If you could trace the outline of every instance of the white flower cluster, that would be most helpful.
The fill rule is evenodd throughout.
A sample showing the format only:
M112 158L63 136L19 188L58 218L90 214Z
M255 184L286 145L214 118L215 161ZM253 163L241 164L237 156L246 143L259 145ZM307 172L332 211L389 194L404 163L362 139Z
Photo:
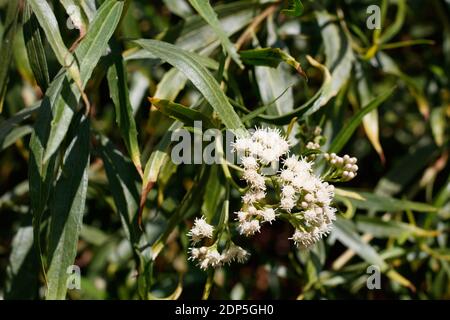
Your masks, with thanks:
M308 247L330 232L335 216L335 209L330 206L334 196L334 187L313 174L312 163L296 156L290 156L285 159L281 170L271 177L277 183L280 190L278 209L290 216L288 220L296 228L292 239L298 247ZM237 212L238 229L241 235L251 236L260 231L260 223L274 221L276 217L273 207L262 203L265 198L266 185L264 177L260 172L261 167L268 165L272 161L278 161L289 152L289 142L281 136L280 131L271 129L259 129L249 138L241 138L236 140L234 147L237 152L241 154L241 159L243 170L243 179L247 182L249 189L243 197L243 208ZM318 147L311 145L312 149Z
M312 164L303 159L299 159L295 156L291 156L285 160L283 168L280 174L280 178L282 185L280 207L288 212L297 211L294 215L298 223L295 224L296 230L292 238L296 245L305 248L318 241L325 235L331 231L333 221L335 220L335 209L330 206L334 196L334 186L322 181L321 179L313 174L312 168Z
M274 221L276 217L275 210L269 207L256 208L254 205L264 199L266 195L266 188L265 179L262 170L270 166L272 162L277 161L289 151L289 144L287 140L282 137L279 129L261 128L255 131L251 137L247 138L238 138L234 144L234 148L240 157L241 163L244 170L243 174L243 178L249 186L249 190L242 197L244 205L241 211L237 212L238 228L240 234L250 236L260 231L260 223Z
M221 254L217 251L217 247L213 246L209 247L203 246L199 248L191 248L190 253L190 260L197 260L201 269L206 270L210 267L216 268L221 266L227 263L229 264L234 261L241 263L245 262L249 256L249 254L246 250L241 247L231 243L230 247L222 252Z
M197 260L201 269L205 270L210 267L219 267L226 263L230 263L234 261L241 263L245 262L249 255L247 251L231 242L230 246L220 254L217 250L217 246L215 244L209 247L203 246L199 248L193 247L190 250L190 260ZM195 245L205 238L211 239L213 237L214 227L206 222L205 217L196 218L193 226L187 235L191 238L192 243Z

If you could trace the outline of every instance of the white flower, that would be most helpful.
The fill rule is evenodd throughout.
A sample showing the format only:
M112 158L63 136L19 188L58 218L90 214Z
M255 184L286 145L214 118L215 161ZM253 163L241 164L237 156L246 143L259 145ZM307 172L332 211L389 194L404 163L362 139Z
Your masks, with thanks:
M293 198L287 197L283 197L280 202L280 207L285 210L288 211L290 211L293 207L294 209L295 204L295 200Z
M251 204L265 198L265 193L264 191L254 190L249 190L242 198L244 203L247 204Z
M335 219L336 221L336 209L333 207L327 206L325 207L324 208L324 220L328 223L332 223Z
M272 148L267 148L262 151L260 156L261 158L261 162L265 165L269 164L274 161L279 159L279 154L276 149Z
M206 255L206 259L210 260L209 261L209 265L213 267L216 267L221 265L222 257L217 250L209 250L207 254Z
M264 190L266 189L264 177L257 172L257 171L253 169L249 169L244 171L243 177L247 182L248 183L255 188L260 190Z
M306 221L306 222L310 224L314 222L318 219L318 215L316 211L317 210L311 209L304 211L303 215Z
M329 185L328 183L324 182L325 183L321 183L317 186L317 190L315 194L318 202L324 205L329 205L331 202L334 196L334 187Z
M304 232L300 230L296 229L294 233L290 239L294 241L295 245L300 248L307 248L309 247L316 242L315 237L312 233L308 232Z
M303 158L299 160L297 156L293 155L285 160L284 165L287 168L293 171L297 174L300 174L306 172L310 173L312 170L312 164L309 162L303 159Z
M242 157L242 165L243 165L245 169L250 169L257 170L259 166L255 158L251 156L246 156L248 157Z
M290 185L284 185L282 188L282 197L292 198L295 194L295 189Z
M291 182L295 179L295 175L293 171L289 169L286 169L281 171L280 176L281 179L287 182Z
M222 262L225 263L231 263L231 262L236 260L240 263L242 263L246 261L249 256L249 254L246 250L239 246L232 244L229 249L225 251L222 255Z
M295 177L292 182L292 185L299 190L303 190L308 192L312 192L316 190L317 179L307 171L303 171L301 172L296 174Z
M257 142L252 142L249 147L249 149L250 153L254 156L260 156L264 150L264 149L263 145Z
M332 223L323 223L319 226L318 231L319 232L321 237L327 235L331 232L332 228Z
M205 217L200 217L202 218L196 218L193 226L187 235L191 237L191 239L194 244L202 240L200 239L207 238L212 238L214 228L213 226L208 224L204 218Z
M268 222L270 223L275 220L276 216L275 211L271 208L267 208L263 210L261 210L260 209L259 214L264 220L264 222Z
M236 211L237 219L238 221L243 222L247 220L247 218L249 215L247 212L243 211L238 211L237 213Z
M238 138L233 145L234 150L239 153L244 153L249 150L252 143L251 139L247 138Z
M244 221L240 223L238 227L240 234L247 236L250 236L255 234L255 233L260 231L260 224L258 220L253 220L249 221Z

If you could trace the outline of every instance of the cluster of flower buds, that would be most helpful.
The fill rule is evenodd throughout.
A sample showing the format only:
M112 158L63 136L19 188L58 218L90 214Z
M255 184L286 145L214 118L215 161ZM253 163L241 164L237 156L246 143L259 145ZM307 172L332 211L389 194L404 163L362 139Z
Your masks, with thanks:
M334 170L330 174L330 178L334 180L339 179L343 181L348 181L353 179L357 174L358 169L357 162L357 158L351 157L347 154L342 157L339 156L334 153L329 154L325 152L324 157Z
M198 261L198 263L201 269L205 270L211 267L215 268L221 266L226 263L230 263L234 261L241 263L245 262L249 255L249 253L241 247L236 245L230 241L227 249L223 250L220 254L217 249L217 242L210 246L202 246L199 248L194 247L190 248L190 260ZM191 240L194 245L207 238L211 239L213 237L214 227L206 222L205 217L195 218L194 225L188 233L187 235L191 238Z
M309 141L306 145L306 149L312 150L316 150L320 149L321 145L318 143L313 141Z

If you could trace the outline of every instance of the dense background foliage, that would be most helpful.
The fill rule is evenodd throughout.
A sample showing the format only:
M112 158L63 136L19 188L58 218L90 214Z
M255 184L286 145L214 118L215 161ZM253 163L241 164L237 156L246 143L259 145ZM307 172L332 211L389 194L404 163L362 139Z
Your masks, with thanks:
M0 297L7 299L66 298L67 267L75 263L81 270L81 290L67 290L69 299L114 299L199 298L209 293L211 298L258 298L316 299L320 298L419 299L450 298L450 254L448 237L450 210L450 168L448 164L450 99L448 71L450 67L450 5L448 1L374 1L279 1L216 1L184 0L147 1L85 0L76 1L0 0ZM189 128L195 119L206 119L218 128L273 124L294 130L299 151L310 138L316 126L321 126L325 140L322 149L357 156L360 174L337 193L336 203L341 212L332 234L309 251L300 251L287 239L292 231L286 225L274 223L252 239L240 239L251 251L250 261L205 273L187 258L187 233L194 217L202 214L212 219L221 212L231 178L240 183L231 167L231 177L218 165L175 165L168 159L170 132L183 124ZM367 266L377 264L382 272L381 290L367 290ZM367 8L375 3L381 10L381 30L369 30ZM240 196L232 186L230 196L230 215L239 208ZM152 106L146 97L156 97L164 102ZM281 48L269 51L241 51L260 48ZM142 230L139 226L139 211L142 215Z

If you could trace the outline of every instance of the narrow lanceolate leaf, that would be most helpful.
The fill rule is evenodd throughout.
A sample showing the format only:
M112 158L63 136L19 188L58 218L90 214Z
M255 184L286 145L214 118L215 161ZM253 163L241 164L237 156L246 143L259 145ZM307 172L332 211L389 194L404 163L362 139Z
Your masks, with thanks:
M364 116L362 121L367 136L372 145L381 158L382 162L384 162L384 154L379 137L379 131L378 110L374 109L365 116ZM357 85L357 89L360 103L361 107L368 105L373 98L372 92L369 87L368 76L364 69L365 66L359 61L355 61L355 74Z
M329 151L330 153L334 152L335 153L339 152L343 148L362 121L365 115L375 109L385 101L393 92L395 88L394 88L389 91L385 92L374 99L366 106L359 110L350 120L338 134L333 141L330 147Z
M347 199L355 208L370 210L375 212L379 211L384 212L393 212L410 210L418 212L437 212L437 208L431 205L425 203L415 202L407 200L397 199L388 196L380 195L368 192L360 192L340 189L336 188L336 200Z
M32 299L36 298L38 285L38 269L37 256L33 242L33 228L30 223L28 223L20 227L13 239L12 244L12 251L9 257L9 262L6 271L6 284L5 299L10 300L15 300Z
M28 125L23 125L25 126L20 126L15 128L11 130L7 136L3 139L0 138L0 151L2 151L12 145L17 141L25 136L29 134L33 131L32 127Z
M80 69L83 85L85 85L89 79L100 58L107 53L108 47L108 43L116 28L120 20L124 5L124 1L112 0L106 0L99 9L94 19L91 23L86 37L81 41L75 53L78 61L80 61Z
M90 26L89 31L78 47L75 53L77 59L80 63L81 73L81 80L83 88L89 80L94 69L102 55L105 53L108 47L108 42L114 31L119 21L123 6L123 2L114 0L109 0L102 5ZM44 161L48 161L52 155L56 152L65 136L72 119L73 115L76 110L80 96L80 91L74 85L64 89L67 93L63 98L61 95L53 109L53 120L51 124L51 132L46 147L45 156Z
M155 98L149 98L149 101L161 112L172 118L181 122L187 126L193 126L195 121L201 121L203 126L207 128L212 128L213 126L212 122L207 116L200 112L189 108L180 104L176 103L166 100Z
M173 132L182 127L182 123L176 120L169 128L160 141L151 155L145 167L143 183L144 188L155 183L157 180L160 171L165 162L170 161L169 150L172 140L171 140Z
M188 77L214 109L225 126L229 129L243 129L243 124L231 105L217 82L208 70L198 62L191 57L190 53L171 44L155 40L142 39L134 41L143 48L159 58L167 62L180 70Z
M19 0L8 0L8 5L6 13L6 18L3 26L5 31L1 40L0 47L0 59L1 63L0 68L0 113L2 112L4 99L6 92L8 81L8 73L12 57L13 49L13 42L16 32L19 13Z
M31 5L33 11L39 23L42 28L51 47L58 61L63 67L67 68L71 78L74 80L77 85L79 90L81 90L81 81L80 70L74 57L65 45L60 32L57 20L48 2L39 0L30 0L26 1Z
M236 49L229 39L222 27L216 13L210 4L208 0L189 0L190 3L194 8L211 27L217 35L221 42L223 47L228 53L232 59L236 62L241 69L243 69L243 66Z
M347 82L350 76L353 62L355 58L353 52L350 41L345 33L340 29L335 21L335 18L326 11L315 11L316 18L321 31L322 38L324 42L326 61L326 67L330 70L332 79L331 92L331 97L335 96L346 82Z
M64 7L66 11L69 16L74 27L79 30L80 34L80 38L84 36L88 28L88 24L89 24L88 18L80 5L80 1L70 0L60 0L61 3Z
M388 220L385 221L378 217L358 216L356 219L356 226L359 231L372 234L376 237L381 238L387 237L400 238L405 236L426 237L436 237L440 233L433 230L426 230L413 225L398 221Z
M88 180L89 154L89 120L83 116L79 116L74 122L68 137L70 141L69 145L66 151L59 175L54 191L50 208L51 214L51 222L49 232L49 266L47 274L48 278L48 288L46 296L47 299L65 299L68 287L67 282L71 271L67 269L73 265L76 257L78 240L81 229L86 197Z
M35 223L38 223L46 205L53 177L54 157L48 161L44 162L45 144L48 139L50 132L50 128L49 124L52 120L52 107L60 95L64 81L68 86L68 81L64 74L64 72L55 77L39 107L39 111L33 133L30 140L30 151L29 171L30 199Z
M263 48L257 49L243 50L239 52L240 56L245 64L255 65L260 66L268 66L274 68L278 67L281 62L284 62L291 66L300 74L305 77L307 77L303 70L300 63L296 60L290 55L279 48Z
M32 70L37 83L41 88L44 93L50 84L48 67L44 49L44 43L40 28L36 17L32 11L31 6L27 3L25 7L23 18L24 39L26 46L28 58Z
M116 121L126 146L131 158L139 173L142 175L142 167L140 157L140 153L137 136L138 135L129 96L128 84L125 64L121 55L119 54L113 53L112 60L113 58L112 65L109 67L107 75L110 95L115 105Z
M289 124L294 117L305 118L311 115L317 111L331 99L332 95L332 79L329 71L327 67L321 64L308 55L307 60L312 66L317 68L321 70L323 74L323 80L322 84L320 88L313 97L306 102L300 106L294 109L290 113L285 113L279 116L265 115L260 115L256 117L267 122L280 125L284 125Z
M124 229L127 237L132 243L138 242L137 215L139 204L139 193L137 187L138 182L140 178L135 168L129 159L125 158L117 149L115 149L111 142L104 137L102 137L101 155L105 168L109 184L109 189L112 195Z
M363 259L370 264L379 267L382 272L386 272L386 275L391 279L406 287L408 287L414 290L414 287L410 281L394 270L389 268L388 264L384 260L375 250L373 247L363 241L356 230L354 225L351 221L338 218L335 222L333 231L333 235L342 243L347 247L352 250Z
M339 218L335 221L334 228L332 234L342 243L347 247L352 250L358 255L366 261L379 267L381 271L385 271L388 267L382 257L375 251L373 247L363 241L360 236L357 232L353 222L337 217Z

